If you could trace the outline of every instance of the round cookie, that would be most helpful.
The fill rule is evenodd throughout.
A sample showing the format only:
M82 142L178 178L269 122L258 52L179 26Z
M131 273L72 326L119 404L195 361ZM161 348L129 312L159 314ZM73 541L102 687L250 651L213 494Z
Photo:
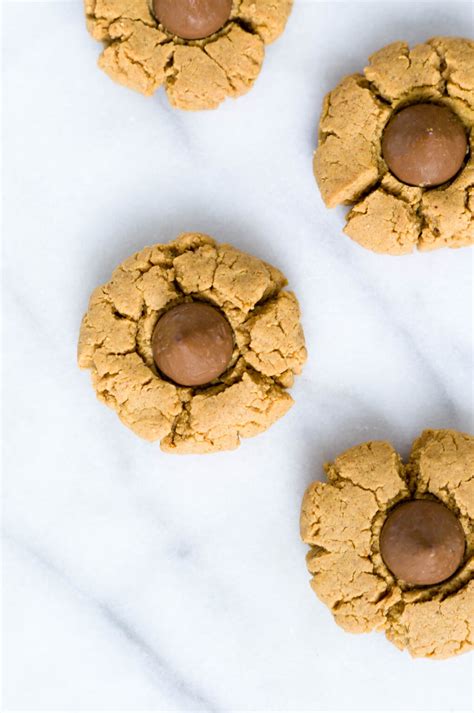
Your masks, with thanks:
M345 630L355 633L384 630L387 637L400 649L407 649L413 657L445 658L468 651L474 646L474 437L451 430L427 430L414 442L409 460L406 465L388 442L369 442L350 449L325 466L329 483L313 482L304 495L301 516L301 537L311 547L306 564L312 576L311 586L317 595L332 611L336 621ZM453 574L437 584L421 586L398 579L387 566L382 555L391 555L391 566L397 569L396 550L381 537L384 526L404 503L419 500L438 503L449 510L457 524L447 523L445 513L438 522L447 529L447 540L442 543L425 541L430 528L426 524L421 528L426 557L438 556L450 546L459 558L459 534L454 528L462 528L465 542L464 556ZM420 563L419 530L415 536L416 548L397 561L414 580L414 562ZM443 564L437 576L445 576L447 570ZM407 530L405 525L404 536L407 547Z
M353 206L346 216L345 233L362 246L377 253L400 255L412 252L415 248L429 250L444 247L455 248L474 244L474 41L460 38L437 37L410 49L405 42L395 42L372 55L363 73L347 76L326 96L319 125L319 140L313 163L315 177L326 205L332 207L341 204ZM405 184L390 171L383 157L382 142L385 129L396 113L409 106L428 102L450 109L465 128L469 146L463 165L454 178L436 187Z
M198 39L186 39L173 34L155 17L154 8L163 13L162 17L171 28L190 36L213 30L215 17L205 22L202 17L186 18L184 13L172 13L174 3L183 2L186 10L198 6L204 8L213 6L211 0L192 3L188 0L161 0L85 0L87 26L93 37L105 45L98 64L114 81L150 96L163 84L170 102L174 107L186 110L214 109L228 97L237 97L247 92L255 82L263 63L265 46L277 39L284 29L294 0L232 0L229 18L222 27L209 36ZM226 15L225 2L214 6L214 15L222 19Z
M287 280L279 270L254 257L199 233L185 233L171 243L154 245L135 254L119 265L108 282L94 291L81 326L78 349L79 366L90 370L98 398L115 410L122 421L138 435L150 441L160 440L162 449L174 453L206 453L237 448L242 437L249 437L264 431L288 411L293 401L287 390L307 359L298 303L293 293L283 290ZM153 337L156 325L162 316L177 305L192 302L206 303L219 310L232 329L234 346L229 365L222 375L204 386L194 387L179 386L159 372L155 363Z

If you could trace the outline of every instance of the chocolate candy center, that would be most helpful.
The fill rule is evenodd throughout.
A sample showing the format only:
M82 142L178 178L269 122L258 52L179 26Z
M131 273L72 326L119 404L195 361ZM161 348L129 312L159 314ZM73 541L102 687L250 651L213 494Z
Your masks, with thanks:
M152 347L154 360L160 371L177 384L187 386L200 386L206 384L220 376L228 368L233 352L233 332L228 322L221 312L210 305L199 302L192 302L178 305L167 312L158 320L152 338Z
M158 20L169 32L182 38L192 40L205 38L220 30L229 19L232 8L232 0L153 0L153 8L155 16Z
M447 107L428 103L411 105L397 113L389 122L384 131L382 139L382 154L391 172L401 181L410 185L424 187L439 185L453 178L462 166L468 149L467 135L463 125L456 115Z
M385 522L380 535L380 551L385 564L397 578L411 585L432 585L442 582L453 574L462 562L465 549L465 537L462 527L453 512L440 502L428 500L413 500L400 505L392 511Z

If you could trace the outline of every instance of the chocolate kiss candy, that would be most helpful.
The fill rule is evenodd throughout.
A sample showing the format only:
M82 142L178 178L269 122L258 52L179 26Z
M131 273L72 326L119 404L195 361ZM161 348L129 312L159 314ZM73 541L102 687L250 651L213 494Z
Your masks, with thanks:
M453 574L462 562L465 549L465 536L458 519L452 511L440 502L428 500L412 500L397 506L388 516L383 526L380 537L380 551L385 564L395 577L410 585L433 585L442 582Z
M232 0L153 0L153 8L155 16L162 25L171 33L185 39L193 40L205 38L213 34L222 28L229 19L232 8Z
M389 122L384 131L382 139L382 155L389 169L399 180L409 185L424 187L435 186L447 182L456 175L462 166L468 149L466 130L456 115L448 107L427 103L408 106L396 114Z
M177 384L187 386L200 386L208 383L217 378L228 368L233 352L233 332L227 320L219 310L203 302L191 302L177 305L165 313L157 322L152 339L153 357L159 370Z

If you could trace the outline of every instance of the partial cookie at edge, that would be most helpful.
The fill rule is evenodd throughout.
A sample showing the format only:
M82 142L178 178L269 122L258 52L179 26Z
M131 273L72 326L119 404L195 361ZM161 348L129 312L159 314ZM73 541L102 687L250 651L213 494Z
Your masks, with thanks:
M405 467L390 444L383 442L362 444L344 453L326 467L328 483L315 482L308 487L303 500L301 515L301 537L312 548L307 556L308 568L312 576L312 587L320 599L331 608L337 623L348 631L358 633L380 628L397 647L408 649L412 656L444 658L473 648L474 614L474 437L449 430L425 431L415 442L409 461ZM466 553L464 566L447 581L432 587L408 587L396 581L384 564L380 554L378 541L387 512L399 502L415 497L438 497L457 513L466 535Z
M235 0L229 22L217 33L201 40L187 41L171 35L156 20L150 10L148 0L84 0L88 29L94 38L106 45L98 64L114 81L149 96L164 85L172 106L187 110L215 109L226 97L238 97L250 89L258 76L264 59L264 46L277 38L283 30L291 10L292 1L277 2L273 0Z
M474 244L474 90L474 41L457 38L438 37L411 49L403 42L395 42L372 55L364 74L346 77L325 99L320 124L319 144L314 157L314 171L323 199L328 207L348 203L354 205L347 215L344 232L361 245L375 252L397 255L409 253L416 247L423 251L444 247L456 248ZM389 172L381 154L381 136L389 117L398 106L417 101L436 101L446 105L458 114L471 135L470 154L462 171L453 181L436 189L413 189L400 182Z

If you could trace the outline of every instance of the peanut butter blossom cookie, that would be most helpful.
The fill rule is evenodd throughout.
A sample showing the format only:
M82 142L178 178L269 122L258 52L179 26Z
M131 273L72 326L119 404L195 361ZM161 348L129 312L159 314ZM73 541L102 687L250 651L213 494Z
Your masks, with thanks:
M411 49L403 42L395 42L372 55L363 74L353 74L343 79L337 87L326 96L319 126L319 144L314 157L314 173L324 201L329 208L343 203L353 205L346 217L345 233L362 246L375 252L400 255L419 249L428 250L444 247L454 248L470 245L474 242L474 43L468 39L437 37Z
M182 109L195 110L216 108L226 97L237 97L247 92L256 80L263 62L265 45L274 41L283 31L292 6L292 0L84 0L88 28L93 37L104 43L104 49L98 64L114 81L150 96L163 84L172 106Z
M298 303L293 293L283 290L287 280L279 270L228 245L219 245L209 236L189 232L170 243L146 248L123 262L114 272L109 282L94 291L81 327L78 351L79 366L91 370L93 384L99 399L115 410L122 422L140 436L151 441L160 440L162 449L174 453L204 453L237 448L242 437L253 436L265 430L288 411L293 401L287 390L307 359Z
M301 536L311 549L307 557L308 568L313 577L311 583L316 594L332 611L337 623L347 631L358 633L381 629L399 649L406 649L415 657L445 658L471 650L474 644L474 437L451 430L427 430L414 442L408 463L404 465L392 446L385 442L369 442L348 450L325 467L329 483L315 482L308 487L303 500L301 518Z

